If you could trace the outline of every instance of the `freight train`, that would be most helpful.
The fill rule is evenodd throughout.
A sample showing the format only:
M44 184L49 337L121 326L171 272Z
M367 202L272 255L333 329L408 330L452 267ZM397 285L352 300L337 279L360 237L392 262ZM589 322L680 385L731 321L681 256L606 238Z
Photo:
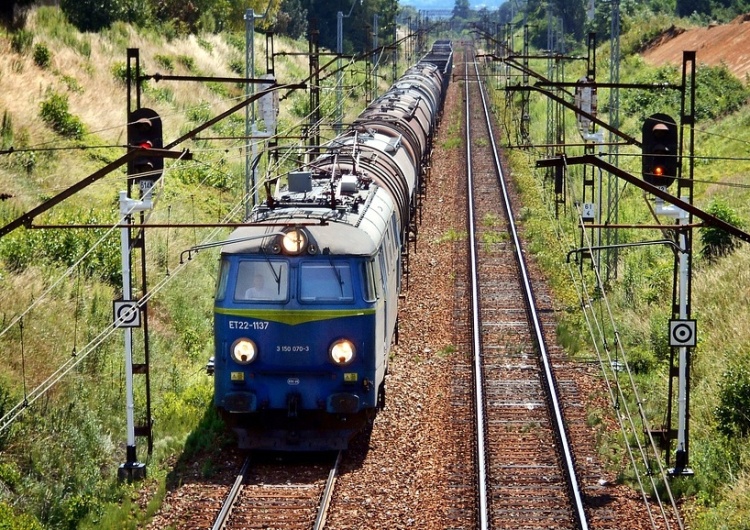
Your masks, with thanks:
M235 431L239 448L290 451L344 450L353 436L364 429L384 405L389 353L397 328L398 295L401 288L404 255L413 226L417 201L429 162L432 138L441 112L450 75L453 53L450 41L436 41L431 51L370 105L340 135L320 147L310 161L267 186L267 199L252 210L246 225L236 229L222 247L214 309L215 354L210 363L215 385L214 404L225 423Z

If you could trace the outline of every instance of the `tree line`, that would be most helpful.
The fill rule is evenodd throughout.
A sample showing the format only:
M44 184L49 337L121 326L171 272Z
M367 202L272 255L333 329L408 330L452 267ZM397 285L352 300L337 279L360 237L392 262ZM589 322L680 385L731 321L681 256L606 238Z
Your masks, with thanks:
M337 43L337 14L340 10L345 16L342 26L345 53L361 52L372 48L376 23L379 44L392 42L395 31L396 17L400 11L410 11L409 7L401 8L396 0L108 0L58 0L61 9L72 23L81 30L96 32L120 20L138 26L157 26L167 35L180 35L203 32L244 31L246 9L252 8L256 16L256 28L261 31L271 31L294 38L308 37L314 32L321 46L334 50ZM588 0L506 0L494 11L472 9L469 0L454 0L453 17L460 20L494 20L500 23L518 22L523 12L531 29L533 45L546 46L546 24L548 9L560 20L567 40L582 42L590 31L595 31L600 39L609 38L610 2L596 2L596 17L590 21L587 16ZM750 0L619 0L620 10L625 16L641 12L662 13L693 18L697 23L726 22L739 15L750 11ZM0 23L10 27L21 18L24 9L34 4L34 0L7 0L0 3Z
M82 31L97 32L119 21L142 27L152 26L159 27L165 35L182 35L201 32L244 31L246 10L252 9L255 16L255 28L260 31L271 31L294 38L308 37L313 33L321 46L335 50L337 43L337 12L343 12L342 33L345 53L361 52L370 49L374 40L374 27L377 26L378 41L381 45L393 41L396 15L399 9L398 0L250 0L143 0L59 0L60 8L70 22ZM0 21L7 26L17 24L23 9L33 4L33 0L12 0L0 6Z
M545 48L547 44L547 24L549 12L561 24L567 43L583 43L589 32L595 32L599 40L608 39L610 35L612 2L595 2L594 18L589 18L587 11L590 5L590 0L508 0L501 4L496 11L488 11L484 8L477 11L470 10L469 0L454 0L453 16L466 19L488 20L500 23L511 23L518 24L524 17L529 28L531 44L539 48ZM639 14L666 14L690 19L697 24L726 23L740 15L750 12L750 0L619 0L619 6L622 22Z

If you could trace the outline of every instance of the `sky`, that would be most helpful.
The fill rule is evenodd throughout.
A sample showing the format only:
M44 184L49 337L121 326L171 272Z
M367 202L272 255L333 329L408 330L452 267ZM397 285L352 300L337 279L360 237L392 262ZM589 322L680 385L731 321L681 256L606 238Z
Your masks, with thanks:
M400 4L412 6L418 10L443 9L448 10L452 10L455 4L455 0L400 0ZM507 0L470 0L471 9L479 9L486 6L490 10L497 9L499 5L505 2Z

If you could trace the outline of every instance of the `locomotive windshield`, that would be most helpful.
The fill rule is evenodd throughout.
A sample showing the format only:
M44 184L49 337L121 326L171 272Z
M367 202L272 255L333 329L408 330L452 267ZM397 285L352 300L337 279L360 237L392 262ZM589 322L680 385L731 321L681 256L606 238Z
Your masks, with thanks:
M350 302L354 300L351 269L349 263L343 262L317 262L303 262L300 267L300 300L304 302L324 301L329 302Z
M288 285L288 264L284 261L251 261L247 260L239 262L235 292L235 299L240 300L267 301L283 301L287 299Z

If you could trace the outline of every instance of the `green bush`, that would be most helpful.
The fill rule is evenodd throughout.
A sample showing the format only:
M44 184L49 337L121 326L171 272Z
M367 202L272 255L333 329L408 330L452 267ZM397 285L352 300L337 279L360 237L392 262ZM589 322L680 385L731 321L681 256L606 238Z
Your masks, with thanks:
M0 502L0 530L44 530L44 528L37 519L32 516L25 514L18 515L14 513L13 509L4 502Z
M117 450L110 427L105 427L99 416L110 414L110 410L100 411L82 403L94 403L99 395L90 395L95 384L82 382L67 390L67 399L58 394L58 404L49 406L43 412L30 410L24 420L24 427L28 432L23 462L23 481L17 492L25 512L35 514L48 529L75 530L88 513L98 510L99 505L118 494L113 488L112 477L115 472Z
M731 74L726 65L716 66L700 65L696 71L696 104L695 113L697 121L717 118L739 110L750 97L750 91L741 81ZM646 89L624 91L622 99L622 108L626 114L635 116L638 122L659 111L675 116L679 116L681 96L679 90L672 88ZM659 86L674 85L681 85L681 69L673 65L669 65L657 68L647 68L642 61L632 82Z
M69 267L78 261L87 251L92 250L79 266L82 273L87 277L96 277L113 285L121 285L119 232L114 232L99 242L106 232L103 228L74 230L64 229L37 230L8 234L0 244L0 256L11 271L21 271L32 265L41 263L60 264ZM93 212L68 211L50 221L61 224L100 224L114 221L105 219Z
M127 64L123 61L118 61L120 62L115 62L111 65L110 70L115 80L125 85L127 82ZM148 81L142 82L142 87L146 90L149 86ZM143 65L141 63L138 75L144 75ZM131 75L137 75L134 71Z
M199 36L197 38L196 36L196 41L199 46L206 51L210 53L213 51L213 44L209 41Z
M158 409L155 413L155 421L160 422L160 427L167 432L187 434L197 426L198 420L207 410L207 404L212 402L213 386L206 380L202 385L189 385L184 381L171 391L164 391Z
M703 504L711 508L698 512L690 527L696 529L724 530L750 530L750 518L748 514L750 510L750 497L747 493L747 479L743 476L734 484L730 486L726 484L727 479L731 480L731 474L723 480L724 490L722 494L706 498ZM718 465L728 465L724 462L718 461ZM716 480L717 485L723 483Z
M701 251L701 255L709 261L714 261L721 257L727 256L734 252L741 244L742 242L722 229L710 226L706 226L700 229L700 238L702 246ZM707 212L721 220L739 228L743 228L743 222L739 215L720 198L716 197L710 202Z
M233 48L244 56L246 47L246 42L244 33L232 32L224 32L222 35L229 46Z
M291 114L298 118L303 118L307 116L310 110L309 97L299 92L294 92L291 97Z
M153 14L155 3L148 0L120 0L120 10L118 14L118 21L124 21L142 27L152 24L154 20Z
M51 53L45 44L39 43L34 46L33 55L33 59L36 64L41 68L49 68L51 61Z
M633 372L637 374L648 374L653 368L656 363L654 358L654 354L646 348L634 346L632 346L628 349L627 358L628 365Z
M174 61L171 56L160 54L155 54L154 59L159 66L168 72L172 72L174 69Z
M176 178L186 185L193 186L197 185L208 186L221 190L226 189L230 189L232 183L230 174L224 168L224 163L220 163L215 166L199 166L177 167L171 170L170 175Z
M218 96L222 98L229 98L232 96L232 92L228 85L224 83L218 82L207 82L205 86L212 92Z
M81 120L69 112L67 96L52 92L41 104L41 108L40 115L43 121L49 125L54 131L63 136L73 139L78 140L82 139L85 133L85 128Z
M239 76L244 76L245 70L245 60L238 58L232 58L229 64L229 68L231 71Z
M652 314L650 321L649 337L652 351L657 360L668 361L671 354L671 348L669 345L669 314L655 310Z
M127 63L119 61L113 63L110 68L110 70L115 80L125 85L127 82Z
M168 87L159 87L146 90L145 92L156 101L167 103L172 103L175 99L174 91Z
M13 461L8 463L0 463L0 480L4 485L6 487L12 490L16 489L21 482L22 476L21 470L18 467ZM2 528L1 523L0 528Z
M158 32L168 43L176 39L185 33L182 27L177 21L173 20L168 20L164 21L161 21L158 27Z
M194 58L189 56L183 55L179 55L177 58L178 63L184 66L188 71L192 73L196 73L196 66Z
M29 31L21 29L12 34L11 41L11 47L14 52L21 54L26 53L30 48L33 42L33 34Z
M718 423L717 427L720 432L729 437L739 436L744 437L750 434L750 394L750 369L746 366L731 367L723 375L719 387L719 404L716 408L714 414Z
M726 65L714 66L714 67L702 65L697 69L696 84L697 89L696 102L696 119L714 119L735 112L744 106L750 96L750 90L736 77L731 73Z

